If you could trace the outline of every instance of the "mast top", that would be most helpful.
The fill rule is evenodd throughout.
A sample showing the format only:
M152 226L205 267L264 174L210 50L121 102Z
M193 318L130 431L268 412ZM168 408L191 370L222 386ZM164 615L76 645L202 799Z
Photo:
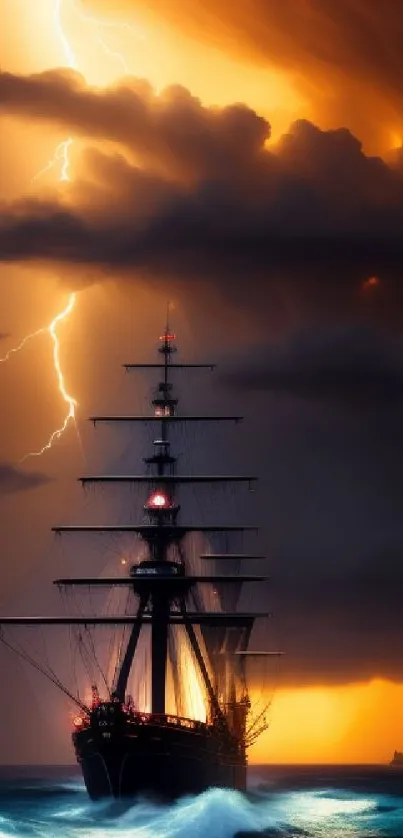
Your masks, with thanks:
M167 321L167 324L164 333L159 336L159 339L162 344L159 349L159 352L167 356L177 351L177 348L175 344L176 338L176 334L171 331Z

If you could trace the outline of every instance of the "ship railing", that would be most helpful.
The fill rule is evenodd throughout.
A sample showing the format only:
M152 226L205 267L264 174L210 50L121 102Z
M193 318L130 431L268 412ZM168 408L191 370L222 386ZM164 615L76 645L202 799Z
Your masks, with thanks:
M184 729L201 730L205 729L207 723L185 717L182 717L171 714L160 714L141 712L132 712L130 715L133 722L137 724L155 724L160 726L177 727Z
M171 714L158 714L138 711L122 708L128 722L138 725L155 725L167 727L175 727L183 729L200 730L206 730L207 723L185 717L182 717ZM89 716L76 716L73 720L73 724L76 731L88 728L90 725L90 720ZM105 725L110 723L106 720L101 720Z

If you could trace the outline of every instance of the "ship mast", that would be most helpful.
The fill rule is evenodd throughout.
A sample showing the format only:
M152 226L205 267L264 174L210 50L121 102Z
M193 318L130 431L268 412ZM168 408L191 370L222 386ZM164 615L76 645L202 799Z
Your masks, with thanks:
M154 590L151 595L153 617L151 631L151 704L153 713L165 713L166 694L166 679L170 599L161 588ZM163 562L167 560L167 551L171 540L163 531L163 526L176 524L178 508L173 502L173 487L169 494L162 492L152 494L148 506L148 512L151 523L159 523L162 532L157 534L153 547L153 557L156 562ZM158 397L153 400L155 415L161 413L161 417L174 415L177 402L171 395L172 386L168 379L168 367L172 354L177 350L174 342L175 336L169 331L169 305L168 303L166 329L160 340L162 344L159 349L164 358L164 380L158 384ZM157 468L159 476L165 476L166 468L171 468L171 476L175 474L176 459L169 454L168 425L161 419L161 438L153 444L157 446ZM149 463L153 464L153 457Z
M123 364L126 370L151 368L163 371L156 395L152 400L153 414L148 416L127 415L91 416L92 423L150 422L156 424L159 432L153 442L154 453L144 459L149 473L141 475L130 474L86 475L78 478L83 484L101 482L110 483L129 482L148 485L148 495L143 508L149 523L111 525L59 526L52 528L57 533L125 532L138 533L148 546L148 559L131 568L130 576L119 578L71 578L54 580L58 586L92 585L129 585L139 598L136 614L113 617L60 617L0 618L0 624L81 625L87 626L101 624L130 625L131 629L114 689L115 696L121 703L125 701L128 681L134 660L142 626L148 623L151 627L151 708L153 714L164 714L166 710L166 681L169 625L181 625L185 630L209 698L212 718L228 732L227 721L208 671L194 627L238 628L237 641L228 642L226 652L245 654L254 619L268 614L228 612L189 611L185 598L197 584L217 583L221 585L263 581L266 576L226 575L193 576L186 574L182 542L188 532L240 532L254 527L223 525L203 526L178 522L180 509L176 497L176 486L184 483L253 482L256 478L249 475L183 475L177 473L177 459L170 451L169 427L174 423L240 421L240 416L184 416L177 413L178 399L174 396L170 371L189 368L214 369L214 364L178 364L171 361L177 348L167 315L166 327L160 338L159 353L163 356L162 363L148 364ZM201 559L243 559L263 557L246 554L221 554L202 554ZM172 568L172 576L163 571Z

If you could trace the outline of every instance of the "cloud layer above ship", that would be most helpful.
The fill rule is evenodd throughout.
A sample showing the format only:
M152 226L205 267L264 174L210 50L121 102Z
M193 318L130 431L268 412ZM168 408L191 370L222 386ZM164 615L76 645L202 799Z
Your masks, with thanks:
M364 411L367 416L370 409L379 412L396 408L403 400L403 342L401 338L389 336L366 325L349 324L341 327L304 329L298 333L293 333L283 341L259 346L245 358L235 355L229 363L229 368L222 372L222 378L237 387L253 391L288 394L302 399L329 403L356 411Z
M91 148L82 156L77 178L63 196L32 197L2 207L0 218L0 255L3 261L48 260L120 269L141 267L149 272L206 276L209 271L215 279L248 270L260 274L277 265L298 265L304 260L354 264L366 271L397 267L403 247L400 234L403 218L403 182L398 157L393 168L378 158L365 156L358 140L346 129L324 132L308 121L298 121L271 151L264 145L271 134L268 122L245 105L233 105L222 109L205 107L183 87L169 88L157 96L145 81L127 80L109 90L91 90L78 74L68 71L53 71L25 78L6 73L0 74L0 111L5 114L53 124L88 141L109 141L115 145L115 152Z

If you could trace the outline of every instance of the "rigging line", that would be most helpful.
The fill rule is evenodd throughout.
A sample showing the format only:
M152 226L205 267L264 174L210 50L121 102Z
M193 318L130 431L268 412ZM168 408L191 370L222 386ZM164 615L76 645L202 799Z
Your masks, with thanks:
M72 667L73 680L75 685L77 697L79 699L80 694L78 677L77 676L77 644L74 638L74 634L71 624L68 628L69 645L70 651L70 656ZM68 599L66 591L67 590L58 585L63 609L66 617L67 611L67 603Z
M30 657L21 644L21 640L19 645L16 643L14 651L16 651L17 655L23 659L29 659L29 662L32 662L33 665L36 666L36 661L34 657ZM32 647L33 655L38 655L38 649L35 648L33 644L29 639L30 638L25 638L25 642ZM56 685L61 687L61 681ZM8 645L6 641L3 645ZM1 634L2 635L2 630L0 630ZM2 637L0 639L4 638ZM45 673L46 676L46 670Z
M115 643L115 640L118 629L115 626L112 630L109 642L109 649L106 655L106 671L108 672L110 668L110 665L113 652L113 647ZM112 609L113 603L113 597L116 592L112 587L107 596L105 609L107 615L110 614L111 610L119 611L121 609ZM110 689L107 682L107 679L103 673L103 679L110 693ZM94 655L96 661L97 659L94 643L93 641ZM119 600L120 590L118 593L118 604L120 604ZM103 670L101 670L102 674Z
M91 630L87 626L85 629L89 639L90 646L92 650L92 654L96 665L101 675L101 677L104 682L107 691L110 696L110 689L107 680L106 676L101 666L97 656L95 646L95 642Z
M119 674L122 655L123 643L127 644L126 643L127 635L126 627L121 634L120 639L116 637L116 632L114 635L114 643L110 650L109 658L109 662L110 668L113 663L114 650L116 650L115 655L113 674L112 678L112 682L115 689Z
M77 644L82 663L88 679L91 685L94 683L93 671L89 665L89 656L82 637L80 629L77 629ZM87 659L84 657L87 656Z
M272 703L272 700L270 700L248 728L247 728L246 732L249 736L259 723L263 720L265 715L268 711Z
M49 671L55 680L60 684L62 683L60 679L53 669L50 663L43 629L41 626L40 631L40 636L42 644L43 650L43 656L47 667Z
M36 661L27 654L20 650L5 640L2 630L0 630L0 641L11 651L29 663L42 674L65 694L87 714L89 713L89 708L78 699L57 679L56 680Z
M108 671L111 671L113 663L113 659L115 656L115 664L112 679L112 683L115 685L116 680L121 657L121 652L124 639L127 633L127 627L122 627L124 628L119 630L115 626L112 632L109 645L108 657ZM108 598L107 609L112 607L112 589ZM119 605L118 610L120 614L120 606L122 598L122 591L118 590L118 601Z
M75 685L77 697L79 697L80 692L79 687L79 683L77 675L77 644L73 641L74 637L71 626L69 626L69 638L70 654L72 665L73 678Z
M128 641L129 631L128 627L124 627L123 631L120 636L120 641L118 649L115 666L115 673L114 677L117 678L118 677L121 664L122 660L123 649L127 646ZM126 604L124 610L124 612L127 616L129 607L131 595L131 593L129 590L126 594Z
M55 672L53 671L47 658L47 653L43 635L41 632L40 636L42 643L42 653L45 659L45 662L47 666L49 671L55 680L60 686L62 683ZM31 647L33 655L39 655L40 657L41 652L35 647L33 642L28 636L25 640L26 644ZM31 660L36 660L33 656ZM23 647L21 647L23 652L24 652Z
M108 552L112 553L115 555L121 556L121 547L122 546L118 547L119 541L115 533L112 533L110 537L110 542L107 536L101 535L101 539L104 539L104 549ZM116 547L111 546L111 542L116 544Z
M93 674L93 670L91 656L90 652L87 648L84 641L82 636L81 629L77 628L78 643L78 647L80 652L80 656L84 667L86 669L87 675L91 683L95 680ZM80 603L78 599L76 599L76 608L79 616L83 616ZM85 661L84 656L84 652L87 657L87 661ZM74 592L72 595L74 599ZM95 654L94 656L96 661Z
M81 658L89 679L92 684L96 680L94 670L94 663L93 656L90 651L86 644L87 640L84 640L83 636L80 629L78 629L78 638ZM87 656L85 661L84 656Z
M107 661L107 672L111 674L111 682L113 685L115 681L116 667L116 657L115 660L115 665L112 674L112 668L117 641L116 636L116 628L114 626L110 636L108 649L106 657Z

